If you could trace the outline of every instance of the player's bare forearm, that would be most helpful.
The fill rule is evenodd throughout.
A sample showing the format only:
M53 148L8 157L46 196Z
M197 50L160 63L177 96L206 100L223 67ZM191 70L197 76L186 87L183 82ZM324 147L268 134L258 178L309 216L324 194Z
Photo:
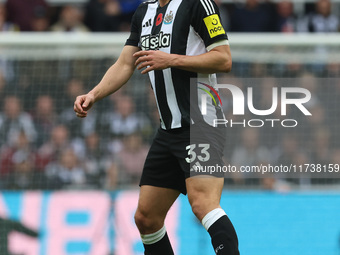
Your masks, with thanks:
M134 54L135 57L138 57L136 64L139 70L146 67L142 72L143 74L153 70L160 70L172 67L188 71L200 73L209 73L230 72L232 64L232 60L229 46L223 45L224 46L219 46L206 53L200 55L194 56L179 55L175 54L170 54L159 51L141 51Z
M125 46L119 58L116 63L109 68L98 85L88 93L93 95L95 102L115 92L123 86L131 77L133 73L135 68L134 63L136 59L132 55L140 49L132 46Z
M230 72L232 65L232 60L229 46L223 45L225 46L219 46L206 53L196 56L192 56L176 55L171 65L174 67L188 71L200 73L206 73L210 74L213 73L217 73Z
M75 101L74 106L74 110L79 118L83 118L87 116L87 113L94 103L103 98L113 93L123 86L131 77L135 69L135 65L136 58L132 55L140 49L138 47L130 46L125 46L119 58L115 64L111 66L103 77L99 84L95 87L87 94L78 96Z

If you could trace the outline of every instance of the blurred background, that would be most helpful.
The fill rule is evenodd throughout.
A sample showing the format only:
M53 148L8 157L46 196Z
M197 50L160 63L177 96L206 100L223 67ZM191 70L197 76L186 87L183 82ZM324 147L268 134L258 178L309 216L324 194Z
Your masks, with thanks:
M136 72L130 81L120 91L97 103L86 119L77 119L72 107L76 96L85 93L98 83L107 69L117 59L128 35L132 15L142 0L0 0L0 94L0 255L69 255L74 254L109 255L143 255L142 245L133 222L133 214L138 200L138 183L148 149L159 123L157 109L147 76ZM306 117L293 107L289 108L286 116L280 116L280 109L268 117L278 119L295 119L299 125L294 128L284 128L280 125L251 128L240 125L228 129L225 153L225 163L238 166L318 164L328 170L330 165L339 170L340 158L340 1L319 0L271 1L248 0L244 1L216 0L224 27L229 36L233 60L233 69L231 73L218 76L220 83L234 84L241 88L246 96L248 87L254 88L254 106L258 109L269 109L272 103L272 91L274 87L301 87L309 90L313 98L305 105L313 115ZM340 175L339 171L334 175L310 173L306 175L292 174L236 174L227 176L221 204L234 223L239 235L241 254L316 255L340 255ZM167 226L176 254L183 255L213 254L208 235L191 212L186 197L181 196L168 215ZM243 118L232 116L232 96L224 90L221 94L226 118L237 121L266 118L252 115L248 110Z

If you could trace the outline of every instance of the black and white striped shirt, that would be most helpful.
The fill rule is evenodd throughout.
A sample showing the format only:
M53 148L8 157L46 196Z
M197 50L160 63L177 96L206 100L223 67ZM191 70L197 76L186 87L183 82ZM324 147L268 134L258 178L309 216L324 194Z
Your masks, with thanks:
M203 54L215 47L219 45L228 45L228 38L220 21L218 8L213 0L171 0L167 5L160 7L158 1L148 1L141 4L134 14L131 26L131 35L125 44L139 47L143 50L160 50L167 53L186 55L190 56ZM212 125L212 119L216 119L222 113L220 105L213 102L214 98L208 98L207 103L207 114L202 115L200 109L201 101L201 93L212 87L216 84L216 74L209 75L205 74L195 73L174 68L163 69L149 72L149 75L160 115L161 121L161 127L164 129L172 129L189 126L192 123L197 122L202 120ZM205 90L197 89L201 85L196 82L195 86L189 85L193 78L204 81Z

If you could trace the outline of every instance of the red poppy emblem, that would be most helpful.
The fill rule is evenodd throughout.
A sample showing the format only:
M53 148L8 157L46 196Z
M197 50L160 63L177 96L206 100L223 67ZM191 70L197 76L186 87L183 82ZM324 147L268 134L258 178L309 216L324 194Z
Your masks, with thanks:
M163 19L163 15L161 12L157 17L156 22L156 26L158 26L162 23Z

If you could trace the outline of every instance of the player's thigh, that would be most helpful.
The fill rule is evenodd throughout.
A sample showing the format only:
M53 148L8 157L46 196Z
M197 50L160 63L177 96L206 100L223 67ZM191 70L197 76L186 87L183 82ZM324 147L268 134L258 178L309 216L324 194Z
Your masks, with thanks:
M152 186L146 185L142 185L140 191L138 205L136 213L135 218L137 225L139 220L140 225L150 225L150 226L155 225L163 224L165 218L168 211L179 195L180 193L179 191L172 189ZM149 226L144 226L148 228Z
M194 177L186 178L186 185L188 197L190 203L193 211L197 218L201 221L205 215L214 209L220 207L220 200L223 188L224 183L224 179L222 178L203 176L198 176Z

